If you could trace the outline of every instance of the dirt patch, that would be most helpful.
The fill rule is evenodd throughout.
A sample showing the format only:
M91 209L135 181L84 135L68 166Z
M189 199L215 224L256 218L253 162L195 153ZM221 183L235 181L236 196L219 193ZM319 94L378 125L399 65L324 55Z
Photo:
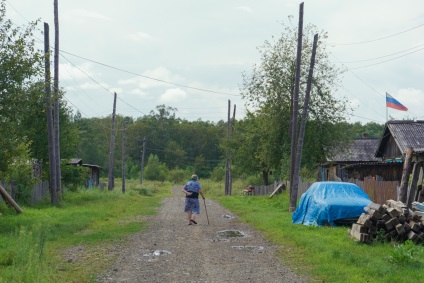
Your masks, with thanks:
M183 211L184 199L179 187L173 187L173 196L163 201L159 214L149 219L149 227L147 231L138 234L132 235L119 252L117 259L110 270L96 277L101 282L306 282L307 280L295 274L276 257L275 253L279 247L272 245L261 236L259 232L240 222L228 211L212 200L206 199L206 206L209 218L209 226L206 217L204 204L201 199L201 216L197 219L198 225L187 225L186 215ZM239 231L242 236L237 236Z

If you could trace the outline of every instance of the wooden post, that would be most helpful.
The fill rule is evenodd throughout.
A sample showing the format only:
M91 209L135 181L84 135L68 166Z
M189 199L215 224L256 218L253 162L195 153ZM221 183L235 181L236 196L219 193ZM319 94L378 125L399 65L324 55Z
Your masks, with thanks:
M59 115L59 62L59 31L58 8L58 0L54 0L54 13L55 35L54 62L54 85L53 89L54 93L54 120L53 118L54 126L55 152L56 181L57 183L56 188L58 199L62 199L61 176L60 152Z
M407 201L407 194L410 171L412 160L413 147L408 147L406 154L404 163L402 176L401 180L399 196L398 197L399 201L403 202L405 205Z
M126 131L125 120L123 123L123 132L122 151L122 193L125 193L126 189L125 187L126 165Z
M303 143L306 125L308 108L309 106L310 95L312 82L314 65L317 46L318 38L318 34L315 34L314 39L312 52L309 72L305 97L304 105L302 115L301 127L300 128L298 140L298 145L296 155L296 159L293 177L293 182L291 199L291 203L295 206L297 202L297 198L299 181L299 175L301 164L302 155L303 147Z
M17 213L21 213L23 212L21 208L19 206L10 196L4 188L0 185L0 193L4 200L8 202L9 204L13 206L13 207Z
M229 99L228 101L228 117L227 122L228 126L227 137L227 143L228 141L227 148L227 156L226 165L225 184L225 195L229 195L230 171L230 157L229 142L231 125L230 121L231 103Z
M229 153L229 169L230 167L229 176L229 195L232 195L232 183L231 166L231 153ZM231 126L230 139L233 134L234 132L235 123L236 105L234 105L233 112L233 116L231 122Z
M146 137L144 137L143 142L143 147L141 153L142 153L141 162L140 179L140 184L142 184L143 174L145 159L145 153L146 149L145 151L146 141Z
M44 42L45 64L45 81L46 103L47 120L48 136L49 164L50 182L51 203L56 205L57 201L57 183L56 179L57 175L56 172L55 159L55 144L53 124L52 103L51 97L50 78L50 58L49 35L49 25L46 23L44 23Z
M291 186L290 191L290 197L289 212L294 212L296 205L297 195L295 196L293 191L294 173L294 169L296 166L296 150L297 138L298 116L298 107L299 93L301 61L302 42L303 28L303 10L304 4L303 1L300 5L299 14L298 37L297 54L296 61L295 82L293 98L293 105L292 122L291 120L292 128L291 147L291 151L290 182Z
M420 162L416 162L413 167L412 178L411 183L408 189L407 196L407 201L406 205L410 208L412 208L412 201L413 203L416 199L416 196L418 180L420 175L421 169L423 165L423 161L418 161Z
M114 162L113 157L114 159L115 136L115 128L116 108L116 103L117 95L115 91L114 96L113 111L112 116L112 120L111 139L110 144L109 161L108 182L108 190L113 190L114 188L114 177L113 172Z

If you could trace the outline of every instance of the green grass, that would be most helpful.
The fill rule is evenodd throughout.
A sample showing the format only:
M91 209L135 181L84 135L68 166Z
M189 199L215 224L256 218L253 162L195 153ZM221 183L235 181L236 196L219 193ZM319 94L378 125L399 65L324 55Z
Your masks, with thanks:
M348 227L313 227L291 223L291 215L288 211L289 205L289 197L287 191L273 198L253 196L242 196L240 192L233 192L233 196L228 197L222 196L222 193L209 189L209 196L217 200L224 206L239 216L242 221L260 230L267 239L282 247L277 255L295 271L310 276L312 281L333 282L415 282L424 276L424 266L423 247L406 243L399 246L394 243L381 243L365 244L357 243L348 236Z
M137 181L127 182L127 192L123 195L118 184L114 191L82 190L76 193L66 192L63 200L57 207L46 204L29 207L22 207L25 213L18 215L1 203L0 205L0 282L94 282L96 275L109 269L119 251L119 245L125 242L129 234L141 231L147 227L147 217L156 213L162 199L170 195L171 184L147 183L140 186ZM423 247L407 243L400 245L393 243L360 244L349 238L347 233L348 227L335 228L331 227L311 227L291 224L291 215L288 211L289 198L287 191L273 198L242 195L243 186L241 182L234 182L232 196L224 196L224 185L205 180L200 180L207 198L213 198L240 217L241 221L249 224L262 232L265 237L275 244L281 247L277 255L296 272L308 275L313 282L418 282L424 275Z
M4 206L0 207L2 214L0 218L0 282L91 282L96 274L107 269L116 255L113 251L114 246L125 241L127 235L141 231L147 227L146 217L155 214L162 198L170 195L171 184L151 183L141 186L136 181L127 184L127 191L124 195L120 190L119 185L112 191L100 191L96 189L87 190L83 189L77 192L65 192L63 201L57 207L46 204L28 207L23 207L24 213L18 215L12 210Z

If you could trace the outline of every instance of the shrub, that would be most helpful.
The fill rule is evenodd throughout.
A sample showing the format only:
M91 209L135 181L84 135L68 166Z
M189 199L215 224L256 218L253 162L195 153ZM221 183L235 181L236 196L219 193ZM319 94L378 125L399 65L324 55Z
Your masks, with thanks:
M63 186L67 187L68 189L72 191L76 191L78 187L84 186L86 181L90 178L89 173L89 168L80 166L76 166L63 164L61 167L61 173Z

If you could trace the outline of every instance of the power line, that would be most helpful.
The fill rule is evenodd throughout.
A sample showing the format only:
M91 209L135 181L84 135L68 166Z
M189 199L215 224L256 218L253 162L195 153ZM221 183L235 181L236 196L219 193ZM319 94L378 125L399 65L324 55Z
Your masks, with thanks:
M354 63L358 63L372 61L384 58L393 56L394 55L408 51L419 47L424 46L424 44L420 44L420 45L410 48L400 51L386 55L378 57L363 60L349 61L345 61L339 62L337 63L349 64Z
M335 46L338 45L353 45L364 44L378 41L382 40L399 35L410 31L421 27L424 26L424 24L421 24L417 26L404 31L400 32L387 36L371 40L358 42L348 43L329 43L327 44Z
M232 96L242 96L239 94L233 94L215 91L201 88L193 87L181 84L171 82L151 77L146 76L129 71L116 67L103 63L90 59L62 50L59 51L81 59L100 65L113 69L136 76L168 84L185 88L192 89L200 91L218 94L220 94Z
M419 48L421 49L416 50L400 56L386 60L372 64L367 65L358 67L351 68L351 70L359 69L381 64L387 62L406 56L419 51L424 50L424 48Z

